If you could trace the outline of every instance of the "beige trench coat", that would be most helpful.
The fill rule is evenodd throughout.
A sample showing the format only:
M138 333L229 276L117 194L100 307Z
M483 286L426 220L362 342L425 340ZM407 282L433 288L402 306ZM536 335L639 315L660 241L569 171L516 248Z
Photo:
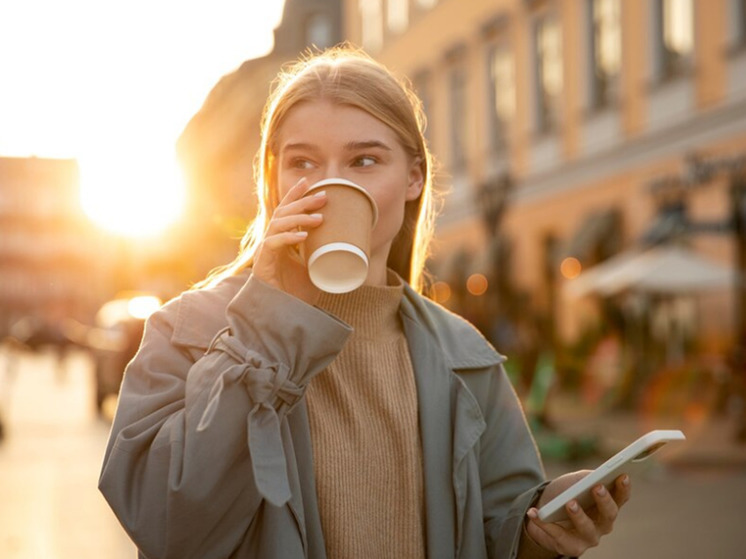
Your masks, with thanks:
M326 557L315 493L310 434L303 394L305 386L338 355L351 329L332 316L267 285L246 272L207 290L187 292L149 318L140 350L127 368L99 482L100 489L143 556L149 559L232 558L293 559ZM400 310L416 377L424 469L427 555L431 558L516 558L524 514L541 488L545 476L521 408L501 365L503 360L472 326L406 287Z

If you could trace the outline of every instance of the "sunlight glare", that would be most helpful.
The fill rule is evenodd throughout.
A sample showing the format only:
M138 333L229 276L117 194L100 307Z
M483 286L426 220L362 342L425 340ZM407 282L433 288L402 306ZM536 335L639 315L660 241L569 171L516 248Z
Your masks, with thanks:
M128 303L128 311L130 315L136 318L144 320L160 308L162 302L157 296L140 295L132 298Z
M17 2L0 2L0 53L0 73L4 81L0 93L0 156L77 158L80 170L81 206L90 219L107 230L127 236L149 237L164 231L179 218L187 201L184 183L174 152L179 135L221 77L237 69L244 61L267 54L273 46L273 30L280 21L285 1L215 0L208 5L190 0L133 0L123 5L93 0L26 0Z
M185 185L175 154L170 156L154 157L150 160L142 158L121 161L102 156L81 159L80 164L81 181L80 192L82 208L90 219L109 232L132 237L147 237L161 233L181 216L185 203Z

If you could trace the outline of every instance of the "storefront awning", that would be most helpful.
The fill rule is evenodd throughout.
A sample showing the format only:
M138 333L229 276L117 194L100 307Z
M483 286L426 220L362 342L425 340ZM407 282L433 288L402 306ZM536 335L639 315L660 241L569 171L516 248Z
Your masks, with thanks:
M738 275L733 268L703 257L688 248L676 245L662 245L645 250L631 250L620 254L582 273L576 278L567 282L564 288L566 294L572 297L579 297L591 294L609 296L625 291L640 291L665 294L688 293L727 288L735 285Z

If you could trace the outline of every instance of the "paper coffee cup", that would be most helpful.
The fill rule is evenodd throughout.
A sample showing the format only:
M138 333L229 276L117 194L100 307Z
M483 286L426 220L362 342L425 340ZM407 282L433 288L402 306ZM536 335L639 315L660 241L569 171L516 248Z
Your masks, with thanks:
M367 191L359 185L341 178L330 178L318 182L312 185L305 195L312 195L322 189L327 193L327 203L317 212L323 214L323 223L318 227L310 230L302 250L311 280L319 289L331 293L345 293L353 290L362 285L367 278L371 237L371 232L377 221L378 214L375 202Z

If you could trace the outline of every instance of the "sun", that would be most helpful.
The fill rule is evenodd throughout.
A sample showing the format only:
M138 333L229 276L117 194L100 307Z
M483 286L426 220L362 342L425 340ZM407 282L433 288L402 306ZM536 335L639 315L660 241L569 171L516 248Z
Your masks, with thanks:
M175 145L188 120L198 112L215 84L245 61L271 53L275 30L284 11L284 0L218 0L206 11L202 3L172 0L130 2L125 10L114 3L94 0L31 0L23 2L0 2L0 53L0 75L2 79L0 110L0 153L4 156L69 158L78 160L80 175L80 205L92 222L109 232L130 238L155 238L181 218L188 202L184 181L176 160Z
M132 238L142 238L156 236L175 223L183 213L186 196L184 179L175 154L170 154L132 157L94 156L80 158L80 192L81 206L88 217L97 225L108 232Z

